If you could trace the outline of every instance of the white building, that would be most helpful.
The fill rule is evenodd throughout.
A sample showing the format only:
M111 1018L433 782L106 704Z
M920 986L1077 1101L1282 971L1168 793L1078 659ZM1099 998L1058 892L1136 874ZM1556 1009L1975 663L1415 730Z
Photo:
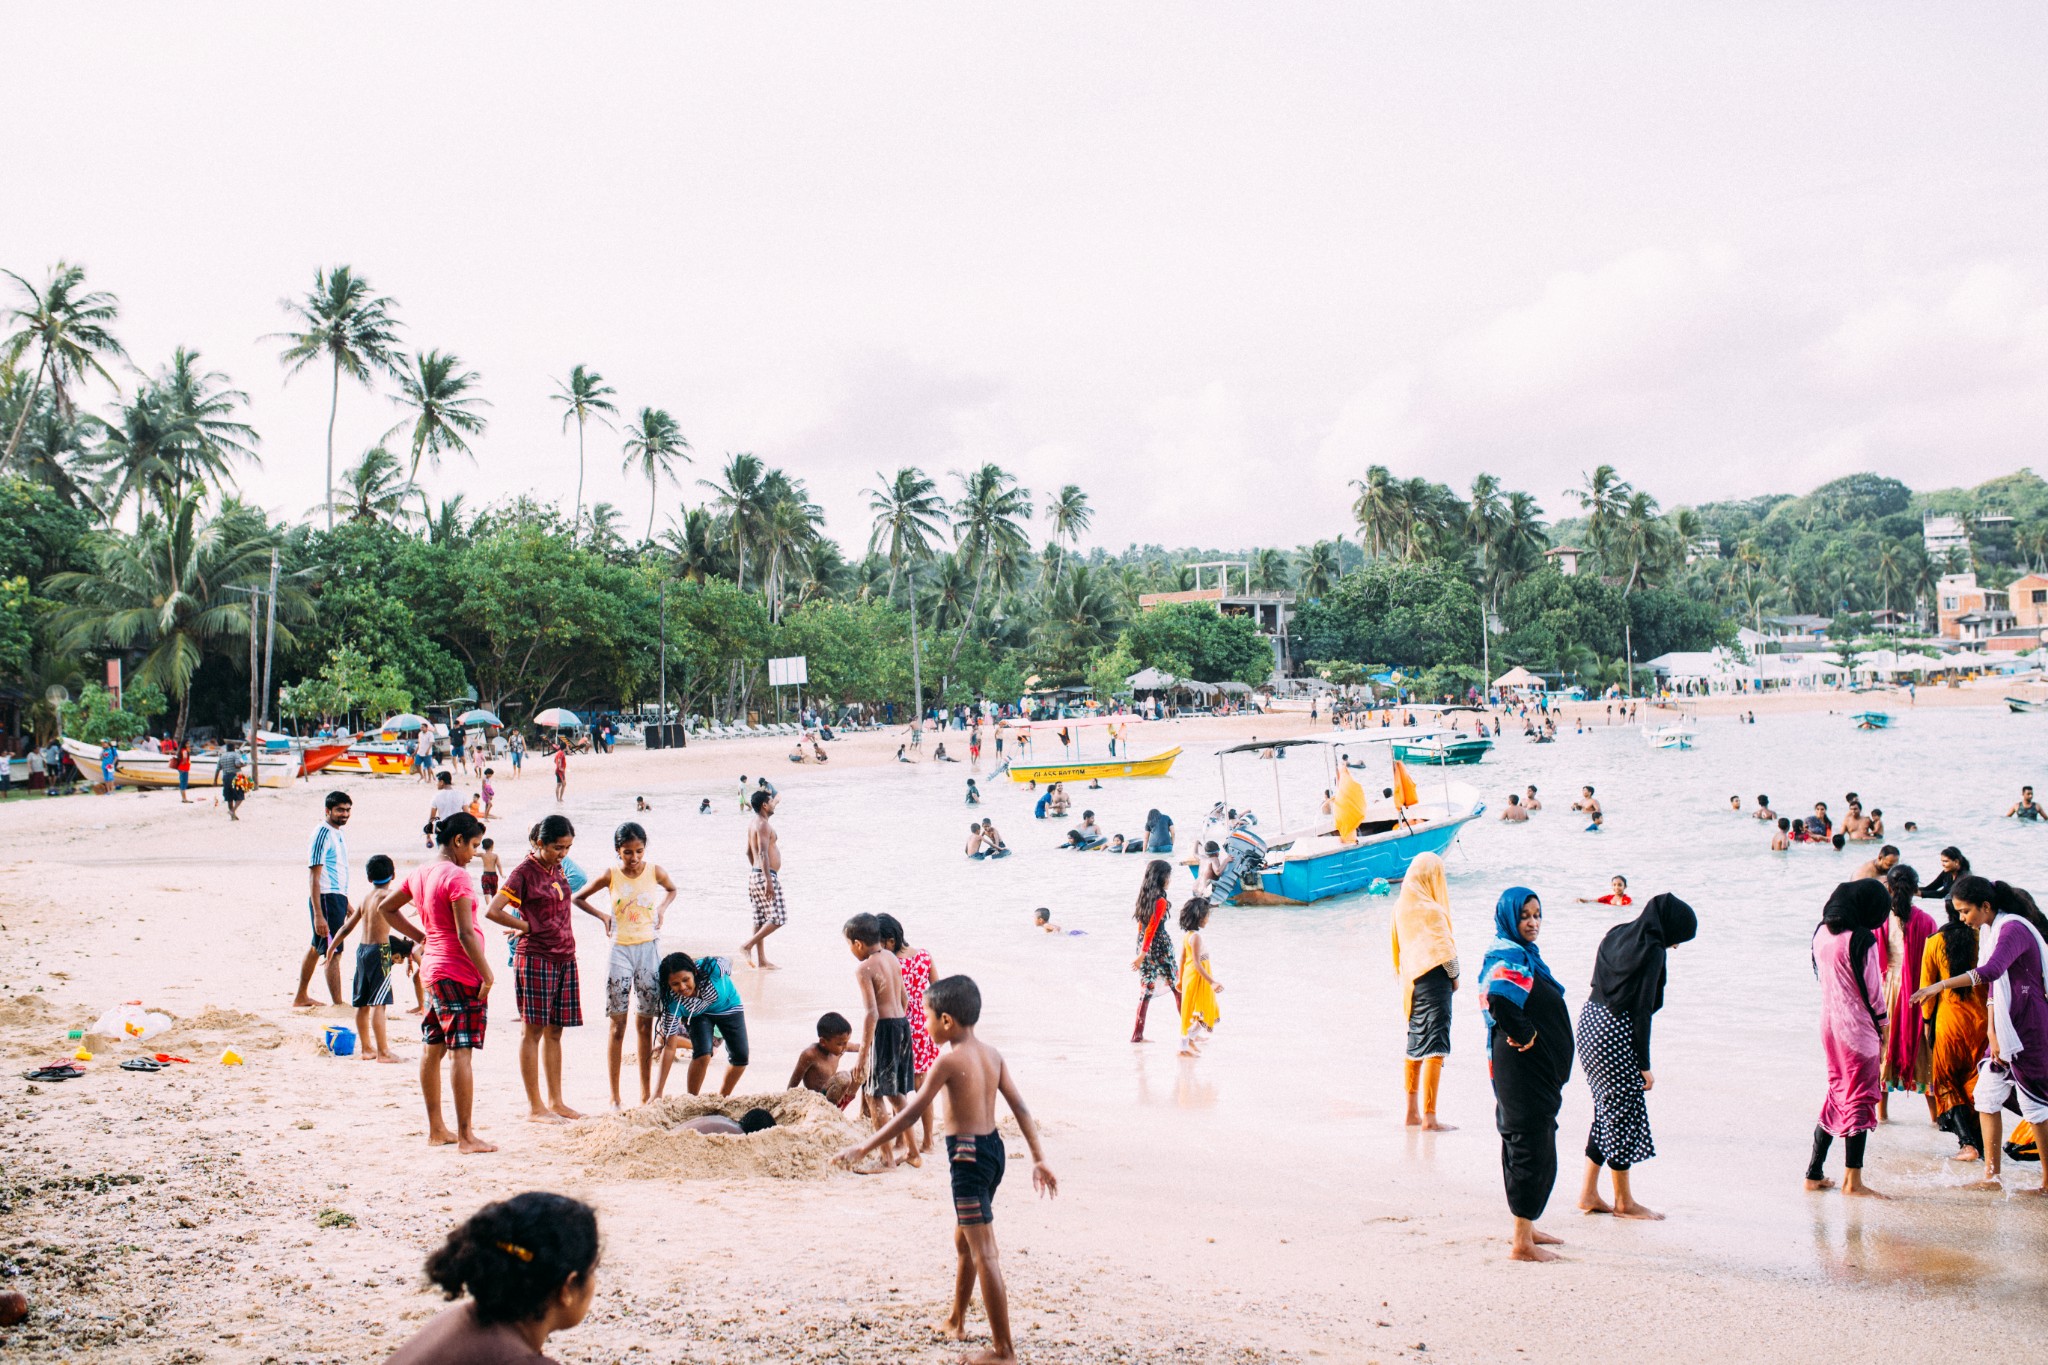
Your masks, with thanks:
M1960 551L1967 560L1970 550L1969 536L1959 517L1944 515L1928 514L1923 517L1923 545L1929 559L1939 565L1951 550Z

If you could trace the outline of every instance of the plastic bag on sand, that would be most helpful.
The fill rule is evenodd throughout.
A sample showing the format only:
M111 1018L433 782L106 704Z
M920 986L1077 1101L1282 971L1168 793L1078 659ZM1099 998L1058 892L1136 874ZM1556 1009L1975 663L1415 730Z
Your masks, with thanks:
M174 1021L171 1017L160 1012L146 1010L138 1003L131 1002L113 1007L101 1016L88 1031L94 1034L110 1037L126 1036L142 1039L149 1039L171 1027Z

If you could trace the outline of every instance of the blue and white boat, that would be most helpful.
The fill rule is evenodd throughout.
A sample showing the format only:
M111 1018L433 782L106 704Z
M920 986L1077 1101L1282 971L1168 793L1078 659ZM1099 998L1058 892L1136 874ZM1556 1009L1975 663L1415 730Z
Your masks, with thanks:
M1888 728L1892 719L1889 713L1881 710L1865 710L1852 713L1852 718L1858 730L1880 730Z
M1217 898L1239 906L1303 905L1364 891L1377 881L1398 884L1416 855L1445 852L1464 826L1486 811L1477 788L1444 779L1409 780L1407 802L1396 799L1406 769L1397 769L1389 746L1439 738L1444 732L1390 729L1332 736L1247 744L1220 751L1225 801L1229 801L1229 757L1247 755L1273 760L1275 815L1281 831L1266 836L1263 853L1235 866L1216 886ZM1295 828L1287 828L1280 774L1282 753L1320 756L1332 790L1339 770L1348 770L1365 790L1365 806L1357 835L1349 844L1339 837L1333 815L1314 805L1314 813Z

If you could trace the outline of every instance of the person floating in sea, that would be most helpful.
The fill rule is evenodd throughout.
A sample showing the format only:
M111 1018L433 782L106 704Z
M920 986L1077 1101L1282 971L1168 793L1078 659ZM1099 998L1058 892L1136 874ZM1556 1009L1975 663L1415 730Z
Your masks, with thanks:
M1510 793L1507 799L1507 804L1499 818L1504 822L1518 823L1528 821L1528 809L1522 805L1518 794Z
M1527 785L1523 802L1524 807L1531 813L1541 811L1543 807L1538 795L1538 788L1534 785Z
M1576 901L1581 904L1594 903L1622 907L1631 906L1633 902L1627 891L1628 883L1626 877L1617 874L1611 878L1609 893L1594 898L1576 897Z
M1571 805L1571 810L1584 813L1590 818L1587 832L1601 832L1604 816L1602 808L1595 795L1595 788L1591 785L1582 786L1581 797Z
M1951 895L1955 882L1960 878L1970 874L1971 869L1969 861L1958 847L1952 845L1942 848L1939 857L1941 870L1935 879L1922 885L1917 893L1917 897L1923 899L1946 899Z
M1777 820L1771 843L1771 851L1786 851L1790 849L1793 838L1794 824L1789 818L1781 817Z
M1436 1116L1442 1068L1450 1050L1453 997L1459 985L1459 970L1443 862L1437 854L1423 852L1410 861L1392 912L1391 955L1393 968L1403 983L1403 1011L1408 1027L1403 1083L1406 1095L1406 1125L1430 1131L1451 1131Z
M1774 822L1779 818L1771 808L1768 795L1758 795L1757 803L1753 818L1762 821Z
M2005 813L2007 817L2030 822L2042 820L2045 814L2036 801L2033 786L2022 786L2019 800Z
M1804 1183L1808 1190L1834 1189L1834 1182L1825 1175L1825 1164L1834 1138L1845 1141L1844 1195L1883 1198L1863 1182L1867 1137L1877 1124L1877 1108L1881 1093L1881 1066L1884 1011L1882 954L1878 937L1891 913L1891 898L1883 884L1865 878L1840 883L1831 894L1813 938L1812 960L1821 989L1821 1032L1828 1079L1827 1094L1814 1132L1812 1152Z
M1543 923L1540 899L1531 889L1517 886L1502 892L1495 909L1495 934L1481 965L1480 984L1497 1109L1496 1122L1502 1145L1502 1167L1508 1205L1514 1221L1510 1258L1521 1261L1552 1261L1557 1255L1546 1248L1562 1240L1536 1229L1554 1187L1557 1172L1556 1123L1573 1060L1573 1030L1561 987L1535 946Z
M1634 1200L1631 1169L1655 1156L1645 1096L1654 1086L1650 1044L1653 1017L1663 1004L1667 952L1695 937L1698 922L1692 908L1673 895L1652 896L1637 919L1610 929L1599 946L1590 990L1578 1018L1577 1052L1594 1099L1594 1116L1586 1148L1587 1167L1578 1208L1587 1213L1610 1213L1622 1218L1658 1220L1664 1217ZM1600 1196L1599 1179L1603 1166L1610 1171L1615 1196L1611 1205Z
M947 1049L909 1105L865 1142L838 1152L832 1160L846 1167L905 1133L941 1093L947 1100L946 1142L956 1216L956 1269L952 1309L940 1330L956 1342L966 1336L966 1313L978 1281L991 1336L991 1349L973 1359L982 1363L1015 1361L1006 1296L993 1230L993 1198L1005 1172L1005 1142L996 1125L995 1102L998 1095L1008 1104L1033 1158L1033 1188L1045 1196L1057 1196L1057 1180L1045 1162L1038 1130L1000 1054L975 1035L982 1004L979 989L968 976L952 976L935 982L926 998L931 1032Z
M970 777L966 781L966 791L965 802L969 805L979 805L981 801L981 793L974 778Z
M1960 879L1951 895L1958 915L1979 933L1984 954L1973 968L1918 990L1912 1000L1919 1005L1941 993L1979 986L1990 987L1988 1055L1979 1062L1972 1101L1980 1119L1985 1169L1982 1187L2000 1189L2002 1109L2011 1105L2038 1133L2048 1121L2048 985L2043 982L2048 960L2048 921L2027 891L1972 875ZM2034 1193L2048 1197L2048 1161L2042 1161L2042 1184Z

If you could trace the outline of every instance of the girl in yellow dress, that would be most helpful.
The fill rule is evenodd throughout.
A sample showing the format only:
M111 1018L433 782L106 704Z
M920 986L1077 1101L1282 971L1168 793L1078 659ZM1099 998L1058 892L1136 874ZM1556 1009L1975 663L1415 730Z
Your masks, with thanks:
M1211 902L1196 897L1186 902L1180 912L1180 924L1184 932L1181 978L1181 1023L1182 1039L1180 1056L1199 1056L1200 1047L1221 1017L1216 995L1223 989L1213 976L1201 934L1211 912Z

